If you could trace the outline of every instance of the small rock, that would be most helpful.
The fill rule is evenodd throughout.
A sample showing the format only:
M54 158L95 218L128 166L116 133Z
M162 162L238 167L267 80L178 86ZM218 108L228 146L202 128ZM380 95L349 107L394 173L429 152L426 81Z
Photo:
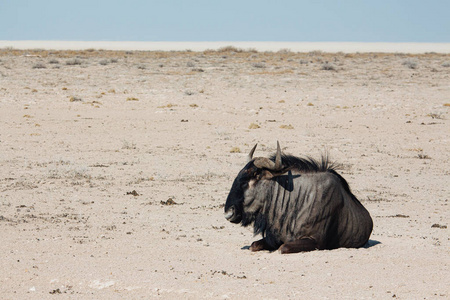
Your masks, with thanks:
M73 96L71 96L69 100L71 102L80 102L83 100L81 98Z
M58 288L49 292L51 294L61 294L61 290Z
M139 196L139 194L135 191L137 190L132 190L134 191L128 192L125 194L128 195Z
M446 225L442 225L435 223L437 224L434 224L430 227L433 228L445 229L448 227Z
M163 205L177 205L177 203L171 198L169 198L169 199L165 201L164 201L159 202Z

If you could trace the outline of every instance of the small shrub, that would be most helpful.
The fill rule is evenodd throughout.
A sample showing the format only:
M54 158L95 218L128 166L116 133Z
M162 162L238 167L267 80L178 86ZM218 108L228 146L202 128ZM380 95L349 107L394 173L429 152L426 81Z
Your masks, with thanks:
M336 69L336 67L334 65L327 62L323 64L321 68L322 70L335 71Z
M46 67L45 65L41 63L38 63L34 65L33 68L34 69L45 69Z
M105 66L103 65L108 65L109 63L109 61L105 59L103 61L102 59L99 63L99 64Z
M254 63L252 66L255 68L265 68L266 67L264 63Z
M428 116L432 118L433 119L444 119L443 115L439 113L431 113L426 116Z
M129 142L125 140L123 140L122 149L128 149L128 150L132 149L136 149L136 144L132 142Z
M412 60L407 60L402 63L402 65L403 65L410 69L417 69L418 67L418 63L416 61Z
M290 54L293 52L288 48L284 48L279 50L276 52L279 54Z
M82 61L80 59L76 58L74 59L73 59L66 61L66 65L72 66L75 65L81 65L82 63Z
M442 67L447 67L445 68L450 67L450 61L448 61L444 63L443 62Z
M313 50L315 51L311 51L307 54L310 56L318 56L323 55L323 51L319 50Z
M51 64L59 64L59 61L55 59L52 59L48 62Z
M223 53L224 52L234 52L238 53L244 51L241 49L239 49L233 46L224 46L226 47L222 47L217 50L217 52Z
M89 169L86 167L56 167L58 168L53 168L48 170L48 178L53 179L68 179L77 180L84 179L89 180L93 177L89 174Z

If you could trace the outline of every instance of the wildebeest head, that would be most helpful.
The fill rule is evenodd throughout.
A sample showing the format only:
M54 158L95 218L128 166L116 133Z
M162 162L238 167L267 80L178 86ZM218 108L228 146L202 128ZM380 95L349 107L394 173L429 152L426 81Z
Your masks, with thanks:
M253 147L248 156L248 162L244 168L238 174L233 183L225 204L225 218L232 223L240 223L244 226L251 224L261 209L263 204L263 200L267 191L264 187L273 177L279 174L283 167L281 156L281 148L277 141L277 152L273 160L262 157L258 157L253 160L253 155L256 148L257 144ZM256 186L263 187L257 189Z

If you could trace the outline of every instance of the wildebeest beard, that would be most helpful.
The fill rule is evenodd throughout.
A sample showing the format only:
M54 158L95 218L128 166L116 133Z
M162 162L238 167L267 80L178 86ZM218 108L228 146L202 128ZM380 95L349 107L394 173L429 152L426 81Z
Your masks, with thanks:
M267 220L266 216L261 212L260 212L256 214L250 214L243 212L242 217L241 225L246 227L252 224L253 224L254 228L254 235L262 234L263 237L267 236L266 235L266 231L268 223Z
M273 249L277 249L281 244L280 241L279 236L270 230L270 227L266 215L262 213L256 213L258 214L254 215L250 218L246 218L245 222L246 226L242 223L245 227L253 223L254 227L254 236L261 234L262 236L265 240L268 246L269 246Z
M245 227L246 227L252 224L257 218L257 216L261 215L259 212L257 215L245 213L246 212L242 212L242 216L241 225Z

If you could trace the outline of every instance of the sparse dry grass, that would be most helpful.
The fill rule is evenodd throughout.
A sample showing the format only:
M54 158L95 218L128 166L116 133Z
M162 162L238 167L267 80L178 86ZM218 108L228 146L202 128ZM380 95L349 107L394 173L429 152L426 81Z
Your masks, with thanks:
M294 129L294 127L290 124L286 125L280 125L279 128L284 129Z
M230 153L241 153L241 151L239 147L232 147L230 151Z
M278 75L289 74L293 74L294 72L294 71L290 69L287 69L283 70L267 70L254 72L250 72L251 74L260 75Z
M123 51L90 49L84 50L45 50L41 49L25 50L10 48L6 48L0 49L0 57L5 56L33 56L41 58L49 58L56 64L57 59L64 59L79 60L84 59L97 58L105 64L116 63L121 59L132 57L138 59L170 59L175 57L188 60L192 59L201 55L212 57L223 58L225 54L227 58L249 60L254 63L265 61L266 64L275 65L275 63L283 65L292 65L295 60L301 64L306 65L313 63L323 63L327 61L333 61L360 60L369 61L375 58L383 60L394 59L410 60L435 59L439 59L444 63L440 63L440 67L448 67L450 59L450 54L429 53L421 54L376 53L329 53L320 51L302 52L293 52L286 49L278 52L259 52L253 49L240 49L230 46L214 50L206 50L201 52L187 51Z

